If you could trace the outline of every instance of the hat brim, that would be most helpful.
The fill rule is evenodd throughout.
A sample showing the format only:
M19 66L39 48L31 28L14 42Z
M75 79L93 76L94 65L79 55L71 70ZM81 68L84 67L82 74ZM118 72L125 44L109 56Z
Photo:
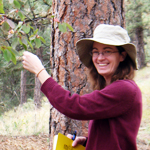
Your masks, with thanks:
M106 40L108 41L102 40L91 38L85 38L83 39L82 39L78 41L77 41L76 45L76 49L77 53L79 56L80 60L85 66L89 68L91 66L92 58L90 54L90 52L92 49L93 43L96 42L103 44L115 46L122 46L125 50L133 62L136 68L134 69L137 69L136 56L136 48L134 44L130 43L125 43L127 44L122 43L118 44L110 43L112 42L107 40L109 39Z

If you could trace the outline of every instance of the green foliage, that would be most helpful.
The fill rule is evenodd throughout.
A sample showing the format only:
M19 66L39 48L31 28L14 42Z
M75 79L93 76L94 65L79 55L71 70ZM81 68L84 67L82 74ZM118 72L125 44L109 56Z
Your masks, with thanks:
M27 34L30 32L30 28L31 29L29 24L23 24L23 28L22 26L23 31Z
M129 0L127 0L126 3L126 19L127 29L129 32L130 33L134 33L136 28L140 26L143 26L142 14L143 12L143 5L142 1L144 0L135 0L134 2Z
M5 2L4 9L8 7L8 3L12 4L11 5L6 11L5 15L1 15L1 28L0 28L6 41L7 41L10 48L9 49L4 51L1 49L2 52L6 61L12 61L15 65L17 60L16 55L12 52L11 51L16 49L17 45L21 45L21 49L28 50L30 51L30 47L33 51L34 47L39 49L42 45L42 43L46 44L46 42L42 36L39 36L39 30L45 23L46 25L50 24L50 20L46 18L53 18L53 16L51 16L51 11L50 6L51 8L52 1L46 0L45 1L41 0L37 1L31 0L26 0L22 1L16 0L6 0ZM73 31L73 29L69 24L65 23L58 23L59 28L61 32L67 32L67 28L72 31ZM0 2L1 6L0 9L4 14L3 5L3 1L1 0ZM7 45L1 45L3 47ZM14 41L12 44L12 40Z
M20 4L17 0L14 0L13 2L16 8L19 9L20 9L21 5Z
M17 56L15 52L14 54L15 49L20 45L22 50L30 50L30 47L33 51L35 44L35 47L39 48L42 46L41 42L45 42L44 38L42 37L43 36L39 37L38 29L39 31L38 27L34 26L35 21L34 23L35 15L34 13L31 9L32 15L30 13L26 8L30 6L32 10L33 5L35 8L35 4L34 1L30 1L28 5L27 3L28 1L27 0L23 2L22 1L14 0L12 1L7 1L7 3L12 2L13 6L11 6L15 8L16 9L12 9L10 12L6 12L9 14L5 14L5 18L4 16L1 16L1 32L5 38L5 42L6 41L8 46L4 45L1 44L1 48L0 49L3 53L5 60L9 62L11 60L15 65L17 61L16 55ZM47 12L50 6L49 5L45 11L46 13L50 13L48 12ZM42 22L39 18L38 23L39 24L40 23L41 24ZM39 15L35 17L40 17L41 15L40 13ZM40 4L42 5L42 1L40 1ZM37 5L39 6L38 4L36 1L36 7ZM34 11L37 12L36 8ZM48 23L49 23L48 19L47 22ZM28 38L31 37L33 38Z
M42 54L43 63L46 69L50 68L49 67L49 55L46 54L49 52L50 42L50 20L46 17L38 12L36 6L44 8L43 12L46 12L48 17L49 11L51 6L41 2L44 0L35 1L31 0L20 1L6 0L2 2L4 2L5 17L1 14L0 21L0 35L1 33L0 40L0 68L1 66L0 75L0 114L14 107L15 106L19 105L20 101L20 73L22 69L21 57L24 50L27 50L36 53L37 48L41 48ZM27 98L33 97L34 91L34 76L27 71ZM24 20L17 12L21 12L25 16L26 16ZM20 10L18 4L18 3L20 3ZM33 35L34 39L30 39ZM37 5L40 3L42 5ZM32 8L32 11L29 9ZM17 9L15 5L17 5Z
M18 52L16 50L12 49L12 47L1 46L0 48L2 52L3 50L3 55L6 61L7 59L8 63L11 59L13 63L16 64L16 55L18 55Z
M33 53L37 54L37 51L41 50L41 57L44 65L47 70L49 69L49 52L50 46L51 20L55 17L51 15L51 10L52 0L37 0L39 1L31 0L6 0L2 1L0 0L0 9L1 13L0 18L0 65L1 68L0 73L0 104L4 105L0 109L0 114L16 106L20 103L20 73L23 68L22 67L21 56L25 50L30 51ZM27 72L27 79L26 83L27 89L27 98L33 97L34 93L34 83L35 85L34 77L31 73ZM66 23L60 23L60 28L62 32L69 30L73 31L72 27Z
M20 80L17 79L20 77L20 72L18 72L19 68L21 68L21 66L19 64L15 65L11 65L11 64L5 61L1 53L0 55L0 65L1 69L0 74L0 104L3 104L1 105L0 106L0 115L5 111L9 110L10 109L19 104L19 91L20 87L17 85L20 85Z
M58 26L60 31L65 33L66 31L67 33L67 28L73 32L74 31L72 27L73 26L68 25L70 24L64 23L58 23Z
M4 14L5 13L3 9L3 0L0 0L0 13Z
M129 0L127 0L125 1L126 7L125 6L126 12L125 14L126 18L126 27L133 42L135 39L135 31L137 27L142 27L144 30L144 37L145 47L146 61L148 61L150 60L149 56L150 52L149 46L150 47L149 41L150 39L150 15L149 13L150 9L150 5L149 0L133 0L135 1Z

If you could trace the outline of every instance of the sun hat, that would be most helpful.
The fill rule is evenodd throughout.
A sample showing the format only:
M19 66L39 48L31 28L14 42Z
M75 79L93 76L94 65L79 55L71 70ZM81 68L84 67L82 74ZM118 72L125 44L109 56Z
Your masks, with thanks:
M129 56L133 62L136 68L137 68L136 57L136 48L134 44L130 43L130 38L126 30L118 25L101 24L97 26L94 31L93 38L84 38L78 41L77 41L76 45L76 49L77 53L78 54L81 61L86 67L90 67L91 65L92 56L90 54L91 49L92 51L93 42L96 42L108 45L117 46L122 46Z

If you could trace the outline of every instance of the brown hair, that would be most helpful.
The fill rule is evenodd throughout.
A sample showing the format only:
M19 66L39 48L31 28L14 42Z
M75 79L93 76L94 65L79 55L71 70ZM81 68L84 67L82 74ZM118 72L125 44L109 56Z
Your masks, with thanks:
M117 80L129 79L132 80L134 78L135 72L136 67L135 66L133 62L129 56L128 53L124 61L120 63L116 71L112 77L111 82L111 83ZM91 66L89 68L89 78L92 85L93 90L99 90L103 89L106 85L106 82L103 76L100 75L97 71L91 59ZM116 46L119 51L120 55L123 51L126 51L122 48L124 47L118 46Z

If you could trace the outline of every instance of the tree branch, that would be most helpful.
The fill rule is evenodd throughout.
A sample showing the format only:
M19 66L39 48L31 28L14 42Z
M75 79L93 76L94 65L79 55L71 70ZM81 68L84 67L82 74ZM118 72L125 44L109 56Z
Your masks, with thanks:
M47 18L49 15L53 15L50 13L42 17L39 17L31 19L29 18L30 19L25 19L25 21L23 22L27 23L28 22L32 22L44 19ZM15 23L17 24L22 20L20 19L16 19L6 15L6 19L7 18L11 20Z

